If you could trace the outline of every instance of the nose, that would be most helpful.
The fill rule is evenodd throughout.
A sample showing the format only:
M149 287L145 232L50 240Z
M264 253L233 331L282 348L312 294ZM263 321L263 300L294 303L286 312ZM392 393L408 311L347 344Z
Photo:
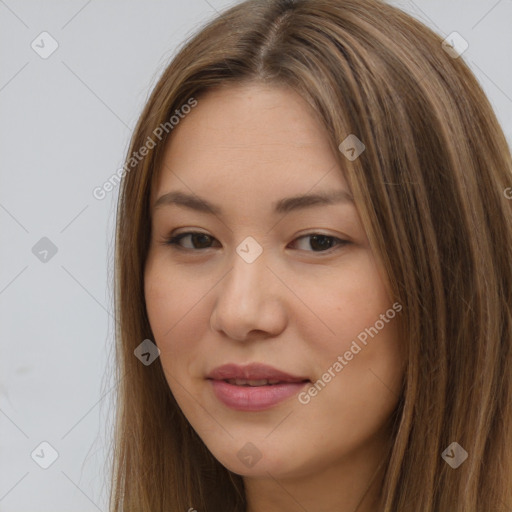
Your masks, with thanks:
M216 295L210 319L210 325L212 329L240 342L255 338L262 338L278 336L287 326L287 317L285 305L285 299L286 288L268 267L264 253L253 262L249 264L235 252L232 259L233 263L232 268L221 282L214 288Z

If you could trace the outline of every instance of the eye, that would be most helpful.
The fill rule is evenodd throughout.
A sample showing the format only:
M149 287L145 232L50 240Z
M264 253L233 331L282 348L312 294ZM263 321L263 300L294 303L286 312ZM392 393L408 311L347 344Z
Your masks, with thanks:
M309 250L308 247L312 248L312 252L326 252L336 246L343 246L349 243L348 241L339 239L339 238L332 236L316 233L312 234L308 234L298 238L294 241L305 241L300 248L302 250Z
M177 246L178 248L191 250L198 249L206 249L210 247L208 244L213 240L215 240L214 238L204 233L198 232L185 232L169 238L165 240L164 244ZM188 239L189 237L190 243L185 246L181 244L182 240ZM189 246L191 242L192 246Z
M299 249L314 252L326 252L338 246L343 246L351 243L333 236L317 233L313 233L296 238L291 244L302 245ZM216 239L204 233L198 232L185 232L171 237L162 242L166 245L172 245L179 249L192 250L199 250L211 248L213 240L218 243ZM186 244L182 243L183 240L189 240Z

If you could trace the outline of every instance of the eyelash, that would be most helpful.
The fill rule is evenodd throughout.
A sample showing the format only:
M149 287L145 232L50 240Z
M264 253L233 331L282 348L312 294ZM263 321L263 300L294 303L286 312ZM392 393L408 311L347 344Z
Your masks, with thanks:
M180 250L197 252L212 248L213 247L207 247L202 249L186 248L179 245L179 242L185 237L193 235L202 235L214 240L216 238L201 232L185 232L168 238L163 241L163 245L169 245L176 249ZM330 253L337 248L341 248L350 243L349 241L340 239L336 237L319 233L308 233L310 234L302 235L293 241L305 238L317 236L333 240L336 244L324 251L307 251L305 252L324 253Z

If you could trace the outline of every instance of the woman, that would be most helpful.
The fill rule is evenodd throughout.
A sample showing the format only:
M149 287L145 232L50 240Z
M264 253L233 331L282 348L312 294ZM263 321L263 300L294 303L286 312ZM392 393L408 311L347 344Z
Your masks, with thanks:
M112 511L223 511L452 512L506 511L512 509L512 310L512 203L506 194L512 183L512 161L509 147L487 99L462 59L428 28L397 9L375 0L248 0L221 14L183 47L158 82L142 114L131 141L118 207L116 269L118 329L119 386Z

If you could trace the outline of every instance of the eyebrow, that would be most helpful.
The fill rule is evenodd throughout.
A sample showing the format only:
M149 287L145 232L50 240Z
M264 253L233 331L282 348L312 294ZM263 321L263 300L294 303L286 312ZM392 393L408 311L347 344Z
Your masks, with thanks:
M299 195L281 199L277 201L273 204L273 209L275 214L283 214L310 207L322 205L329 205L339 203L353 203L353 198L351 194L345 190L341 189L340 190L328 191L312 194ZM217 215L222 215L222 208L198 196L178 191L171 191L159 197L153 207L153 211L164 206L176 205L197 211Z

